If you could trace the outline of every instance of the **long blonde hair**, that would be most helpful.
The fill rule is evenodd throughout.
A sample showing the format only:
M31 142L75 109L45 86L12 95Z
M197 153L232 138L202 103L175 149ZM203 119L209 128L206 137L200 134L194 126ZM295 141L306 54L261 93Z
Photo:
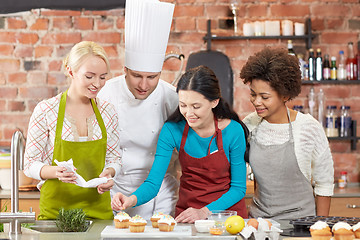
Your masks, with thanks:
M63 61L63 71L66 76L69 77L68 74L67 67L69 67L74 71L76 72L80 67L84 60L89 56L95 56L100 58L106 63L108 74L110 71L110 66L108 58L106 53L104 49L98 44L94 42L90 41L82 41L73 46L72 48Z

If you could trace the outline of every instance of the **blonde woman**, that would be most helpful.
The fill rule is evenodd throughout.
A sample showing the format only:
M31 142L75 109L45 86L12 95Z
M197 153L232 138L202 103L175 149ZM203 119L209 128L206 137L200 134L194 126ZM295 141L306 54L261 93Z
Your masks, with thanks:
M25 152L25 175L42 181L38 185L40 192L40 210L39 219L55 219L58 214L59 208L82 208L89 218L106 219L112 219L113 215L110 205L110 190L114 184L114 180L109 180L105 183L99 185L95 188L84 188L76 185L76 176L71 172L66 171L65 167L57 166L54 160L61 162L72 159L76 172L87 181L94 178L101 177L113 178L120 167L119 136L117 130L118 118L113 105L95 98L104 85L109 73L109 63L104 49L96 43L88 41L84 41L75 45L63 62L64 73L71 80L70 87L65 92L39 103L35 108L30 120L27 137L27 142Z

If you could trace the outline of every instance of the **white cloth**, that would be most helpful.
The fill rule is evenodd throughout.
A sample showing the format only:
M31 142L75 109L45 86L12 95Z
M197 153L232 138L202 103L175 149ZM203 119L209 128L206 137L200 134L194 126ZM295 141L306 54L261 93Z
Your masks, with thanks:
M295 149L295 153L300 170L309 181L313 180L314 184L314 191L316 195L323 196L332 196L334 187L334 172L333 161L328 141L323 128L318 121L314 119L311 115L298 112L295 121L292 122ZM256 126L259 126L257 131L256 140L263 145L282 144L289 139L289 124L271 124L265 120L261 121L261 118L254 112L244 118L243 122L246 124L250 132L253 131Z
M76 185L77 185L84 188L95 188L99 185L107 182L107 181L113 179L104 177L91 179L92 180L87 181L80 175L77 173L73 164L73 160L71 159L67 161L64 161L60 162L55 159L54 161L58 166L65 167L67 171L65 172L73 172L77 178L75 181L76 181Z
M162 69L170 31L174 9L174 4L163 2L156 0L126 0L125 17L125 66L132 70L146 72L160 72Z
M128 88L125 79L125 74L109 80L101 90L98 97L113 104L118 114L119 119L120 147L123 151L122 160L122 166L119 174L114 178L115 184L111 192L112 196L119 191L128 196L134 192L145 180L153 164L157 141L161 129L165 121L175 110L178 105L178 97L174 87L165 81L160 80L155 90L144 100L139 100L135 98ZM175 162L174 158L170 164L157 197L150 203L131 209L133 215L136 212L146 219L150 218L152 213L156 211L163 211L164 213L171 214L177 199L175 192L178 184L175 178L176 175Z

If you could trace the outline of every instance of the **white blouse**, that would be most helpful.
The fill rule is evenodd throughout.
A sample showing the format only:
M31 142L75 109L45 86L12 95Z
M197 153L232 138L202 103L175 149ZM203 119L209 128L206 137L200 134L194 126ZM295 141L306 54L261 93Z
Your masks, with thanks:
M295 121L292 122L293 133L295 149L295 153L300 170L308 180L313 182L315 194L321 196L332 196L334 187L334 172L333 161L328 141L323 128L320 123L309 114L303 114L298 111ZM258 142L264 145L279 145L284 143L289 140L289 124L274 124L270 123L258 116L255 111L244 118L243 122L244 122L251 133L257 126L258 128L257 134L255 137Z

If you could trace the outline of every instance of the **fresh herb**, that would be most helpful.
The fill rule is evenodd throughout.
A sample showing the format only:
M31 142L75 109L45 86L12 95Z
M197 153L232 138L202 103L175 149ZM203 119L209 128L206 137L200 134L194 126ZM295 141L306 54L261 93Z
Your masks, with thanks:
M66 210L62 207L59 211L59 214L56 220L56 225L61 232L85 232L89 226L89 222L86 220L86 216L85 212L81 209L70 209Z
M7 211L7 207L9 200L6 200L6 201L2 207L1 206L0 212L6 212ZM4 227L3 223L0 223L0 232L4 232Z

